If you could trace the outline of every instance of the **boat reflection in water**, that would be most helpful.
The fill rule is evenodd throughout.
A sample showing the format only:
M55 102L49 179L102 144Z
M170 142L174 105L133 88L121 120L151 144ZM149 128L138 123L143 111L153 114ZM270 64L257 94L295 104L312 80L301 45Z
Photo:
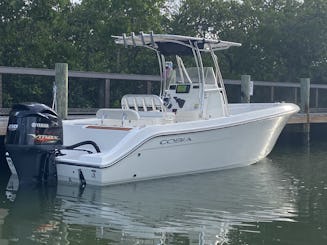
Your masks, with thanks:
M211 173L127 184L107 187L86 186L85 189L75 185L59 184L54 188L21 188L17 191L13 190L13 180L8 181L7 195L11 201L10 213L5 220L5 225L11 227L14 234L8 234L8 238L15 238L21 241L25 239L41 242L49 242L60 241L60 244L67 244L72 241L93 241L97 239L103 240L109 243L134 244L138 242L144 244L175 244L179 242L189 244L222 244L230 241L230 234L235 226L242 225L250 227L253 223L276 221L292 221L296 212L293 202L296 192L292 187L292 178L282 171L277 164L266 159L258 164L243 168Z

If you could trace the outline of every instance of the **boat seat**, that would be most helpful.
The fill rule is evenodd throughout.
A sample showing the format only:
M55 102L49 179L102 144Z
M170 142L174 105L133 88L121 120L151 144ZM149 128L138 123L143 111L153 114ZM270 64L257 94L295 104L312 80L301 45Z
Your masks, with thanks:
M100 119L107 119L132 120L139 120L140 118L140 116L138 112L134 110L129 109L111 108L102 108L104 109L99 109L96 114L96 117Z
M122 97L121 101L121 105L122 109L133 109L136 111L153 111L162 112L166 111L166 109L161 98L160 97L156 95L142 94L127 94Z

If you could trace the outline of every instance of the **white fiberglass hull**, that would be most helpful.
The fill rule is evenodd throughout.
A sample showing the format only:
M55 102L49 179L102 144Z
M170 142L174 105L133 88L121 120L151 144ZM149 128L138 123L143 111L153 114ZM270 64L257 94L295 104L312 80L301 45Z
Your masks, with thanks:
M298 111L298 106L291 104L279 104L275 106L233 115L223 118L173 124L148 126L135 131L131 130L125 138L110 150L101 153L84 155L68 154L57 158L57 172L59 181L80 182L85 180L86 184L99 185L106 185L188 174L204 172L249 165L259 161L270 153L287 121L290 115ZM111 136L103 135L104 139ZM234 109L238 111L237 105Z

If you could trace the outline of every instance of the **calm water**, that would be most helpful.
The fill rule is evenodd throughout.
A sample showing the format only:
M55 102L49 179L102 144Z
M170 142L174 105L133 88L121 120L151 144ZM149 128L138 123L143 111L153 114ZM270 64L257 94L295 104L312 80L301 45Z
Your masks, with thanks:
M88 186L83 190L71 185L59 185L55 188L21 188L16 192L5 192L9 176L5 173L1 173L0 194L0 244L149 244L327 244L327 140L313 141L310 145L300 144L293 146L289 144L279 144L267 159L251 166L218 172L108 187L100 189Z

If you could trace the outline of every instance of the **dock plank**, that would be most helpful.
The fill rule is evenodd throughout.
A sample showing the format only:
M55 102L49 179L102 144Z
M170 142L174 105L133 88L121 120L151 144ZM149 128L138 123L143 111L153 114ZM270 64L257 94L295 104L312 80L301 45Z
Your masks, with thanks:
M309 116L309 123L327 123L327 113L310 113ZM294 115L289 119L288 124L303 124L307 123L307 115L303 113L298 113Z

